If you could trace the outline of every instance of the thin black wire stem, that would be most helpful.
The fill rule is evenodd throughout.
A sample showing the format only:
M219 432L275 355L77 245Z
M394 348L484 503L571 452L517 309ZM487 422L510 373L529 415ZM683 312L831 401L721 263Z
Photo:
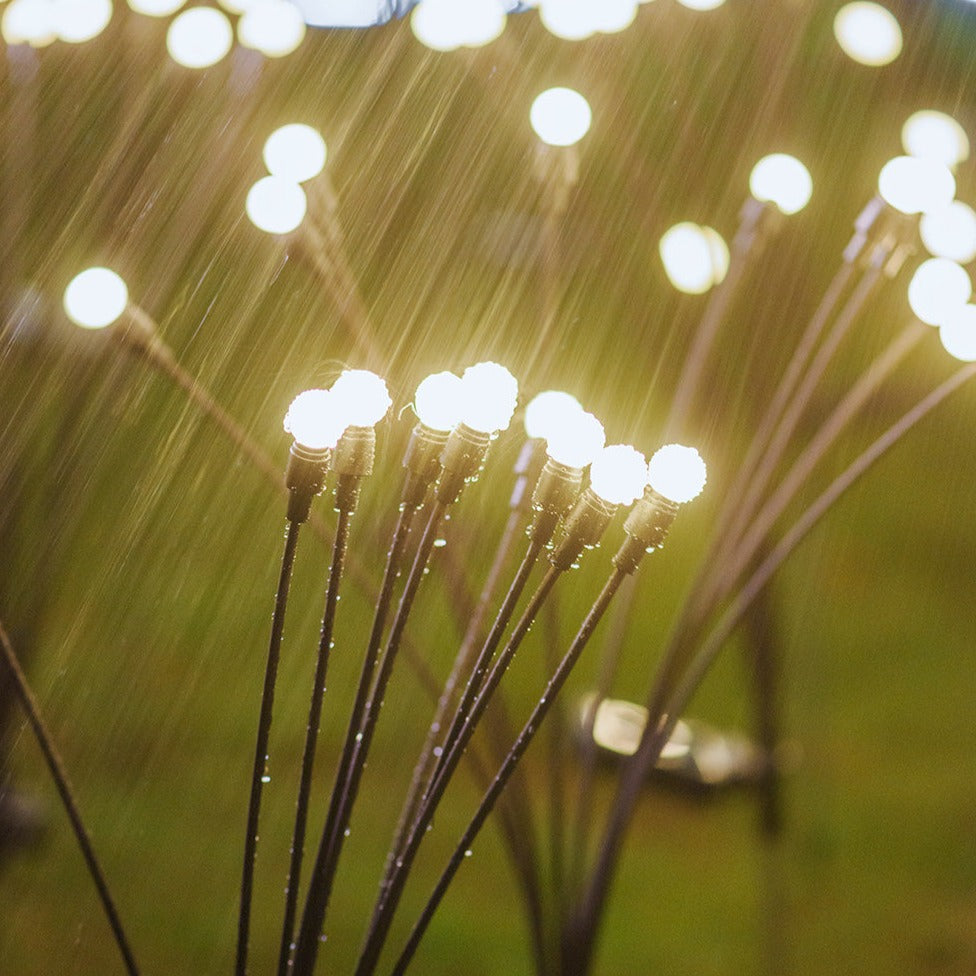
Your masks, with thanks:
M555 583L562 571L556 567L550 567L538 586L486 679L480 693L475 700L454 744L445 756L418 813L391 875L381 887L354 976L367 976L374 971L395 911L417 852L438 805L485 708Z
M287 602L301 522L287 520L285 542L275 601L256 740L246 827L240 899L235 974L243 976L247 970L248 940L262 788L267 776L268 749L273 713L273 704Z
M648 771L657 760L674 727L720 650L751 604L783 562L846 491L913 427L976 374L976 363L969 363L958 370L920 401L874 441L806 509L756 569L706 637L682 679L662 708L650 712L647 728L637 752L624 771L596 864L573 921L564 938L565 958L572 960L572 966L565 971L565 976L584 976L590 971L597 933L626 830Z
M290 959L303 857L310 794L326 679L334 629L339 590L347 548L349 528L352 512L344 508L338 509L332 560L329 575L317 658L313 682L298 794L286 894L278 967L278 976L285 976Z
M127 972L132 976L138 976L139 971L102 869L95 853L91 838L85 826L60 754L42 716L39 705L30 687L5 628L0 621L0 639L5 663L13 679L14 687L42 753L74 832L90 875L94 883Z
M459 842L449 862L412 931L405 947L392 971L392 976L402 976L410 962L419 943L457 870L469 854L471 845L528 746L553 704L626 574L622 569L615 568L583 622L578 632L514 744Z
M392 667L416 593L423 576L446 509L443 503L435 500L433 504L393 620L386 646L381 656L377 658L393 588L414 510L405 508L401 510L387 562L383 586L377 605L367 655L330 801L330 806L312 873L296 944L293 967L294 976L311 976L345 834Z

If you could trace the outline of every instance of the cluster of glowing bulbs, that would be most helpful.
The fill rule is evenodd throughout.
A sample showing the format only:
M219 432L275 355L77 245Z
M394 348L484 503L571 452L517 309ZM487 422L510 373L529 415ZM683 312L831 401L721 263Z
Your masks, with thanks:
M12 0L4 10L0 24L0 30L7 45L26 44L36 48L44 47L58 40L68 43L78 44L91 40L101 34L111 21L113 10L112 0Z
M372 371L352 369L343 371L329 389L310 389L299 394L289 406L283 422L284 430L292 435L296 442L308 450L323 451L334 448L345 431L351 427L372 427L386 415L392 403L385 381Z

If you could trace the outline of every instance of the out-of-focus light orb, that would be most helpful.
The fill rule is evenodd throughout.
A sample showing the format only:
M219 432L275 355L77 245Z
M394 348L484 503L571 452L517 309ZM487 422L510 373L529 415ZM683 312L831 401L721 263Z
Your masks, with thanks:
M92 267L76 275L66 287L63 297L63 307L69 319L77 325L91 329L103 328L115 322L126 308L128 301L128 291L125 282L116 272L104 267Z
M135 12L147 16L160 18L169 16L175 13L184 5L185 0L127 0L129 7Z
M261 0L246 9L237 24L237 37L242 46L256 50L270 58L284 57L297 49L305 36L305 23L297 6L287 0Z
M234 37L232 27L227 17L217 9L209 7L194 7L183 11L170 23L167 34L166 46L171 58L182 66L195 69L202 69L217 63L230 51Z
M450 51L462 46L480 47L492 42L503 32L506 22L506 11L500 0L421 0L411 14L411 28L416 38L427 47L439 51Z
M96 37L105 29L111 20L113 9L111 0L50 0L52 21L58 39L68 43L83 43Z
M953 312L967 303L972 295L972 282L967 272L959 264L944 258L932 258L923 262L913 275L908 288L908 299L910 307L919 320L930 325L941 325Z
M723 280L729 265L729 254L727 246L719 234L711 228L705 228L691 222L682 222L671 227L662 237L659 243L659 251L667 276L676 289L689 294L702 294Z
M864 65L876 67L887 65L896 59L902 50L903 40L899 22L889 10L877 3L860 0L845 5L837 13L834 20L834 34L841 48L850 58Z
M533 101L530 111L530 122L533 129L542 141L550 145L565 147L577 143L589 130L592 119L592 112L586 99L577 91L563 87L554 87L543 92Z
M462 403L462 382L460 377L450 371L442 371L428 376L417 386L414 399L414 408L420 422L431 429L444 432L451 431L460 420Z
M218 0L218 5L228 12L237 16L241 16L249 9L263 0Z
M593 460L590 469L590 489L601 498L611 504L626 505L632 504L643 492L647 484L647 461L641 453L629 445L616 444L605 447Z
M292 181L274 175L261 178L250 188L246 199L245 208L247 216L257 228L270 234L281 235L294 231L301 223L306 213L307 205L306 196L300 185Z
M705 463L696 449L677 444L670 444L662 447L653 455L648 465L648 482L651 488L659 494L678 504L687 502L698 496L704 487L707 479L707 471Z
M969 157L970 145L966 132L956 120L947 114L932 110L922 110L911 115L903 125L901 136L903 147L908 155L936 161L952 169Z
M322 389L311 389L301 392L291 403L284 418L283 425L285 431L291 434L297 443L309 449L318 451L334 448L345 429L329 391Z
M3 12L0 28L4 41L9 45L28 44L33 47L43 47L53 42L57 37L52 15L51 4L46 0L13 0Z
M947 258L962 264L967 264L976 257L976 211L962 201L954 200L944 207L922 215L919 226L921 238L926 248L933 256Z
M621 32L631 25L635 20L639 5L637 0L603 0L598 4L594 4L594 25L599 32L609 34Z
M508 428L517 403L518 395L518 384L516 379L505 367L493 362L481 362L465 369L462 378L462 399L461 422L471 429L488 435Z
M955 358L965 362L971 362L976 361L976 305L967 304L953 311L941 325L939 331L940 340L946 351Z
M681 5L689 9L701 11L706 11L715 9L723 4L726 0L677 0Z
M300 123L292 123L280 127L269 136L263 147L263 159L270 174L298 183L304 182L319 174L325 166L327 155L326 143L319 132L311 126Z
M540 21L549 32L563 40L579 41L592 36L597 30L597 18L592 0L541 0L539 7Z
M372 427L384 417L392 404L385 381L378 375L368 370L350 369L342 372L331 388L332 401L341 420L348 426Z
M806 206L812 194L812 179L805 165L793 156L782 153L774 153L766 156L759 160L751 171L749 183L750 191L755 199L775 204L782 213L789 215L794 214Z
M546 452L552 460L572 468L581 469L590 464L603 448L605 443L605 433L602 423L591 413L580 411L574 415L566 415L564 421L553 428L547 440Z
M952 201L956 188L955 179L951 171L943 164L930 159L924 159L911 156L898 156L888 161L879 173L878 190L885 202L902 213L910 215L934 211L946 206Z
M583 412L582 407L577 399L569 393L556 390L546 390L531 399L525 409L524 424L527 437L535 439L548 439L551 433L566 422L566 418L575 416Z

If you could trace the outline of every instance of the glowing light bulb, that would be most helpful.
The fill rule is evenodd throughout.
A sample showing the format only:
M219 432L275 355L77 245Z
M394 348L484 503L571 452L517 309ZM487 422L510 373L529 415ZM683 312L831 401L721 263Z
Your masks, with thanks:
M280 235L290 233L300 225L306 213L307 204L304 192L298 184L278 176L267 176L257 181L248 192L245 208L248 217L257 228L271 234Z
M258 3L262 2L262 0L218 0L219 6L228 12L237 16L241 16L249 9Z
M51 5L52 22L58 38L68 43L83 43L96 37L102 32L111 20L113 9L111 0L52 0Z
M233 43L233 30L227 17L217 9L209 7L194 7L183 11L171 23L167 32L167 49L172 59L182 66L194 69L202 69L217 63L229 52Z
M115 322L126 308L128 301L127 285L118 274L106 267L92 267L76 275L67 286L63 298L63 307L69 319L77 325L91 329L103 328Z
M879 173L878 191L887 204L905 214L915 214L937 210L949 204L954 196L956 187L954 175L945 165L936 161L909 156L899 156L888 161Z
M724 240L713 228L701 227L691 222L682 222L670 228L662 237L659 243L659 252L667 275L672 284L680 291L691 294L702 294L723 280L729 265L729 252Z
M565 40L581 40L591 36L597 31L597 22L593 3L589 0L541 0L539 7L540 21L546 29L555 36Z
M634 22L639 5L638 0L602 0L601 4L594 5L594 25L599 32L610 34L619 32L624 30Z
M705 463L696 449L677 444L668 444L657 450L648 464L648 482L651 488L659 494L679 504L692 500L702 491L706 482L707 472Z
M319 451L335 447L345 428L330 392L322 389L310 389L301 393L293 400L286 413L283 424L285 431L291 434L297 443L311 450Z
M529 438L548 439L552 431L565 422L565 418L578 415L583 412L579 401L569 393L549 389L538 394L530 400L525 409L524 422L526 434Z
M127 0L129 7L135 12L147 16L160 18L172 15L183 6L186 0Z
M284 57L297 49L305 36L305 23L297 6L287 0L262 0L247 7L237 25L237 36L241 45L256 50L270 58Z
M966 132L958 122L950 116L934 110L922 110L911 115L903 125L901 136L903 147L908 155L936 161L952 169L969 157L970 145Z
M267 139L263 148L263 159L270 174L301 184L319 174L325 166L327 155L326 143L318 131L309 125L298 123L292 123L278 128Z
M551 459L570 468L581 469L590 464L604 447L605 441L605 433L602 423L592 414L581 410L574 414L564 414L561 422L555 425L547 437L546 452Z
M943 258L933 258L923 262L912 277L908 289L908 299L910 307L919 320L930 325L940 325L954 311L967 303L972 294L972 284L969 276L963 268L954 262Z
M807 204L812 193L812 179L806 167L797 158L781 153L775 153L760 159L751 171L749 184L751 193L757 200L774 203L783 213L788 215L798 212Z
M723 4L726 0L677 0L681 5L689 9L701 11L706 11L715 9Z
M484 46L497 38L504 29L506 21L505 9L499 0L421 0L411 14L411 28L416 38L427 47L440 51L450 51L462 46L473 47Z
M965 362L971 362L976 361L976 305L966 304L952 312L943 323L939 330L940 341L947 352L955 358Z
M532 104L530 111L530 122L533 129L542 141L552 146L570 146L579 141L589 129L592 119L591 109L585 98L574 90L562 87L556 87L547 90L538 95Z
M902 32L898 20L884 7L874 2L853 2L847 4L837 12L833 24L835 37L842 50L851 58L861 64L874 67L886 65L895 60L901 52L903 44Z
M922 215L919 226L921 238L926 248L933 256L947 258L964 265L976 258L976 211L961 201L952 201L945 207Z
M462 376L462 403L461 422L472 429L487 434L506 429L517 404L518 382L505 367L493 362L482 362L466 368Z
M384 417L392 404L385 381L375 373L367 370L352 369L343 371L330 390L334 403L346 426L372 427Z
M593 492L611 504L628 505L634 502L642 493L647 484L647 462L643 455L632 446L618 444L605 447L593 460L590 469L590 487Z
M420 421L427 427L440 431L451 431L460 421L462 389L462 379L453 373L446 370L428 376L419 384L415 392L414 407Z
M28 44L34 47L43 47L53 42L57 37L52 16L51 4L44 0L13 0L3 12L0 28L4 40L8 45Z

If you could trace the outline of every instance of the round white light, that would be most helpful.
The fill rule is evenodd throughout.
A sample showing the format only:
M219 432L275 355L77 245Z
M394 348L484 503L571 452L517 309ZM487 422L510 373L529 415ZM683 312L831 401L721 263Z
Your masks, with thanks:
M689 9L701 11L706 11L719 8L726 0L678 0L679 3Z
M933 160L953 169L969 157L970 145L966 132L958 122L950 116L934 110L922 110L911 115L903 125L901 136L903 147L908 155Z
M565 415L562 423L556 425L548 435L546 450L549 457L558 462L572 468L581 469L591 463L605 445L605 433L602 423L591 413L580 411L574 415Z
M944 348L955 358L967 362L976 361L976 305L966 304L949 315L939 329L940 339Z
M701 227L691 222L682 222L670 228L662 237L659 243L659 252L667 275L672 284L680 291L691 294L701 294L722 281L727 273L729 262L728 248L721 236L711 228Z
M639 5L637 0L601 0L600 4L595 5L594 14L595 18L594 23L597 30L603 33L616 33L624 30L634 22Z
M459 423L461 411L462 383L460 376L448 371L443 371L427 376L418 386L415 393L414 408L421 423L435 431L450 431Z
M193 7L182 12L172 21L168 29L166 44L171 58L182 66L195 69L205 68L217 63L229 52L233 43L233 30L227 17L217 9L209 7Z
M298 49L305 35L305 24L301 13L297 6L287 0L261 0L246 9L237 25L237 36L241 45L258 51L270 58L283 57Z
M129 7L135 12L147 16L160 18L172 15L183 6L186 0L127 0Z
M483 433L490 434L507 428L517 404L518 390L517 380L505 367L493 362L482 362L466 368L462 376L462 401L461 422L472 429Z
M885 202L901 212L909 215L937 210L951 202L955 193L955 179L951 171L943 163L911 156L899 156L888 161L879 173L878 190Z
M270 174L297 183L301 183L319 174L325 166L327 155L327 148L324 140L318 131L306 124L292 123L278 128L267 139L263 148L263 159Z
M943 258L933 258L923 262L914 273L908 288L908 299L910 307L919 320L930 325L940 325L954 311L967 303L972 294L972 284L969 276L963 268L954 262Z
M411 29L418 40L431 49L441 51L450 51L462 46L479 47L487 44L496 39L504 29L506 21L505 9L499 0L422 0L415 6L411 16Z
M802 162L789 154L777 153L764 157L758 161L751 171L749 184L751 193L757 200L774 203L786 215L798 212L806 205L812 195L812 180L809 172Z
M292 402L287 411L283 422L284 430L292 435L296 442L311 450L334 449L346 426L340 418L334 401L329 391L321 389L310 389L299 394Z
M947 258L965 265L976 258L976 211L963 202L956 200L942 208L922 215L920 222L920 234L925 247L933 256Z
M69 319L76 324L85 328L96 329L105 327L116 321L126 308L128 301L127 285L118 274L106 267L92 267L76 275L67 286L63 298L63 306Z
M52 8L48 0L13 0L3 12L0 28L4 40L8 45L28 44L34 47L42 47L53 42L57 37L52 15Z
M267 176L257 181L248 192L245 207L247 215L254 225L267 233L279 235L290 233L300 225L305 216L307 204L304 192L298 184L278 176Z
M897 20L887 9L876 3L862 1L847 4L839 10L834 19L834 34L842 50L855 61L868 66L883 66L895 60L902 50L903 41L901 29Z
M68 43L81 43L91 40L100 34L111 20L113 9L111 0L51 0L51 13L54 29L59 39Z
M346 426L372 427L385 416L392 403L385 381L375 373L367 370L352 369L343 371L333 385L330 391L336 411Z
M628 505L634 502L643 492L647 484L647 462L643 455L632 446L618 444L606 447L595 457L590 468L590 487L593 492L610 504Z
M249 9L258 3L262 2L262 0L218 0L219 5L228 12L237 16L243 15Z
M583 412L579 401L569 393L555 390L547 390L538 394L530 400L525 409L524 422L526 434L529 438L547 439L552 431L565 422L566 417L575 416Z
M536 97L530 109L530 121L533 129L542 141L552 146L570 146L579 141L589 129L592 119L591 109L585 98L574 90L562 87L555 87L545 91Z
M696 449L676 444L668 444L656 451L648 464L648 482L653 490L672 501L679 504L689 501L696 497L705 486L707 474L706 465Z
M597 31L597 14L592 0L541 0L539 7L540 21L549 32L562 39L575 41L587 38Z

